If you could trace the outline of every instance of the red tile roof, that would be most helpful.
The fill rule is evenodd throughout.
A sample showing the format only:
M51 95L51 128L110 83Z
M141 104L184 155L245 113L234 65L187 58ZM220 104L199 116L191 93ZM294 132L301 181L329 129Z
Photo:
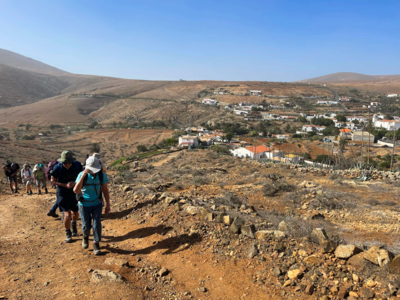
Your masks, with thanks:
M246 149L253 153L257 153L268 152L272 150L270 148L265 146L266 145L263 145L259 146L252 146L246 147Z

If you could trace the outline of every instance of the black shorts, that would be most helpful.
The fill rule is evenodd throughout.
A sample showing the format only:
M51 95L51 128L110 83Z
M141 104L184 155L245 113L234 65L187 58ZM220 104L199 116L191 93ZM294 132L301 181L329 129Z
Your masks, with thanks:
M12 176L7 176L7 181L9 182L13 182L13 180L16 184L17 182L17 175L16 174Z
M62 212L70 211L77 212L79 211L78 204L75 194L71 195L65 195L57 194L57 204Z

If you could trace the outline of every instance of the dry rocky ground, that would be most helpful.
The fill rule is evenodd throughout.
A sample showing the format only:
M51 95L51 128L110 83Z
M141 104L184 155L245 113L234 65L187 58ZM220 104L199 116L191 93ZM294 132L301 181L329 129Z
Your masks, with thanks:
M400 267L398 232L399 226L398 179L379 176L368 182L358 182L351 173L334 174L290 168L284 165L278 166L262 165L226 156L219 156L209 151L182 152L162 155L141 162L138 169L126 162L124 171L109 170L112 212L103 218L103 256L95 257L89 250L82 250L79 236L73 244L65 244L61 222L44 215L56 197L52 189L50 195L37 196L9 195L3 179L1 196L0 295L4 299L63 299L78 297L91 299L102 297L112 299L386 299L395 299L398 294Z

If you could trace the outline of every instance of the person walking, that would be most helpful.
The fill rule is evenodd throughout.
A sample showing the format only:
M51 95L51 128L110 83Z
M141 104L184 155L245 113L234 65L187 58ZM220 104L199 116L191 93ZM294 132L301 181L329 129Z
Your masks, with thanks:
M33 178L32 170L28 164L24 164L23 167L23 169L21 171L21 178L23 183L26 187L27 196L28 195L32 195L32 190L31 185Z
M38 188L38 195L41 195L41 189L42 187L45 191L45 194L48 194L48 192L46 184L46 177L44 168L43 164L36 164L34 168L33 175L35 179L36 184Z
M107 176L102 170L102 166L98 158L91 156L86 161L85 170L78 175L74 189L74 191L77 195L77 199L79 199L79 210L82 222L82 231L83 233L82 248L87 249L89 245L89 241L90 229L93 227L93 252L96 256L101 254L100 246L102 230L101 220L102 206L102 195L103 193L106 202L105 209L106 214L110 212L110 200L108 186L107 184L109 180ZM92 219L93 221L93 226L92 225Z
M20 169L20 167L17 163L13 163L9 161L7 161L6 165L3 166L3 169L7 178L7 180L9 183L11 193L18 193L18 184L17 175ZM15 189L14 191L12 182L13 183L14 182Z
M62 152L60 160L58 159L59 163L55 166L51 172L51 181L57 188L56 197L57 195L57 205L64 215L63 221L66 233L65 242L68 243L72 242L72 236L77 236L77 227L76 223L79 215L78 203L74 193L73 188L75 185L75 181L77 177L82 170L82 165L74 157L72 151L67 150Z

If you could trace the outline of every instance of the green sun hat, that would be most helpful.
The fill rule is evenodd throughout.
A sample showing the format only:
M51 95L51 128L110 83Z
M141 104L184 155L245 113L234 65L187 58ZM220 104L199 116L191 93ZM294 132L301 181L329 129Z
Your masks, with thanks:
M58 161L64 163L72 163L76 160L72 151L68 150L62 152L61 157Z

